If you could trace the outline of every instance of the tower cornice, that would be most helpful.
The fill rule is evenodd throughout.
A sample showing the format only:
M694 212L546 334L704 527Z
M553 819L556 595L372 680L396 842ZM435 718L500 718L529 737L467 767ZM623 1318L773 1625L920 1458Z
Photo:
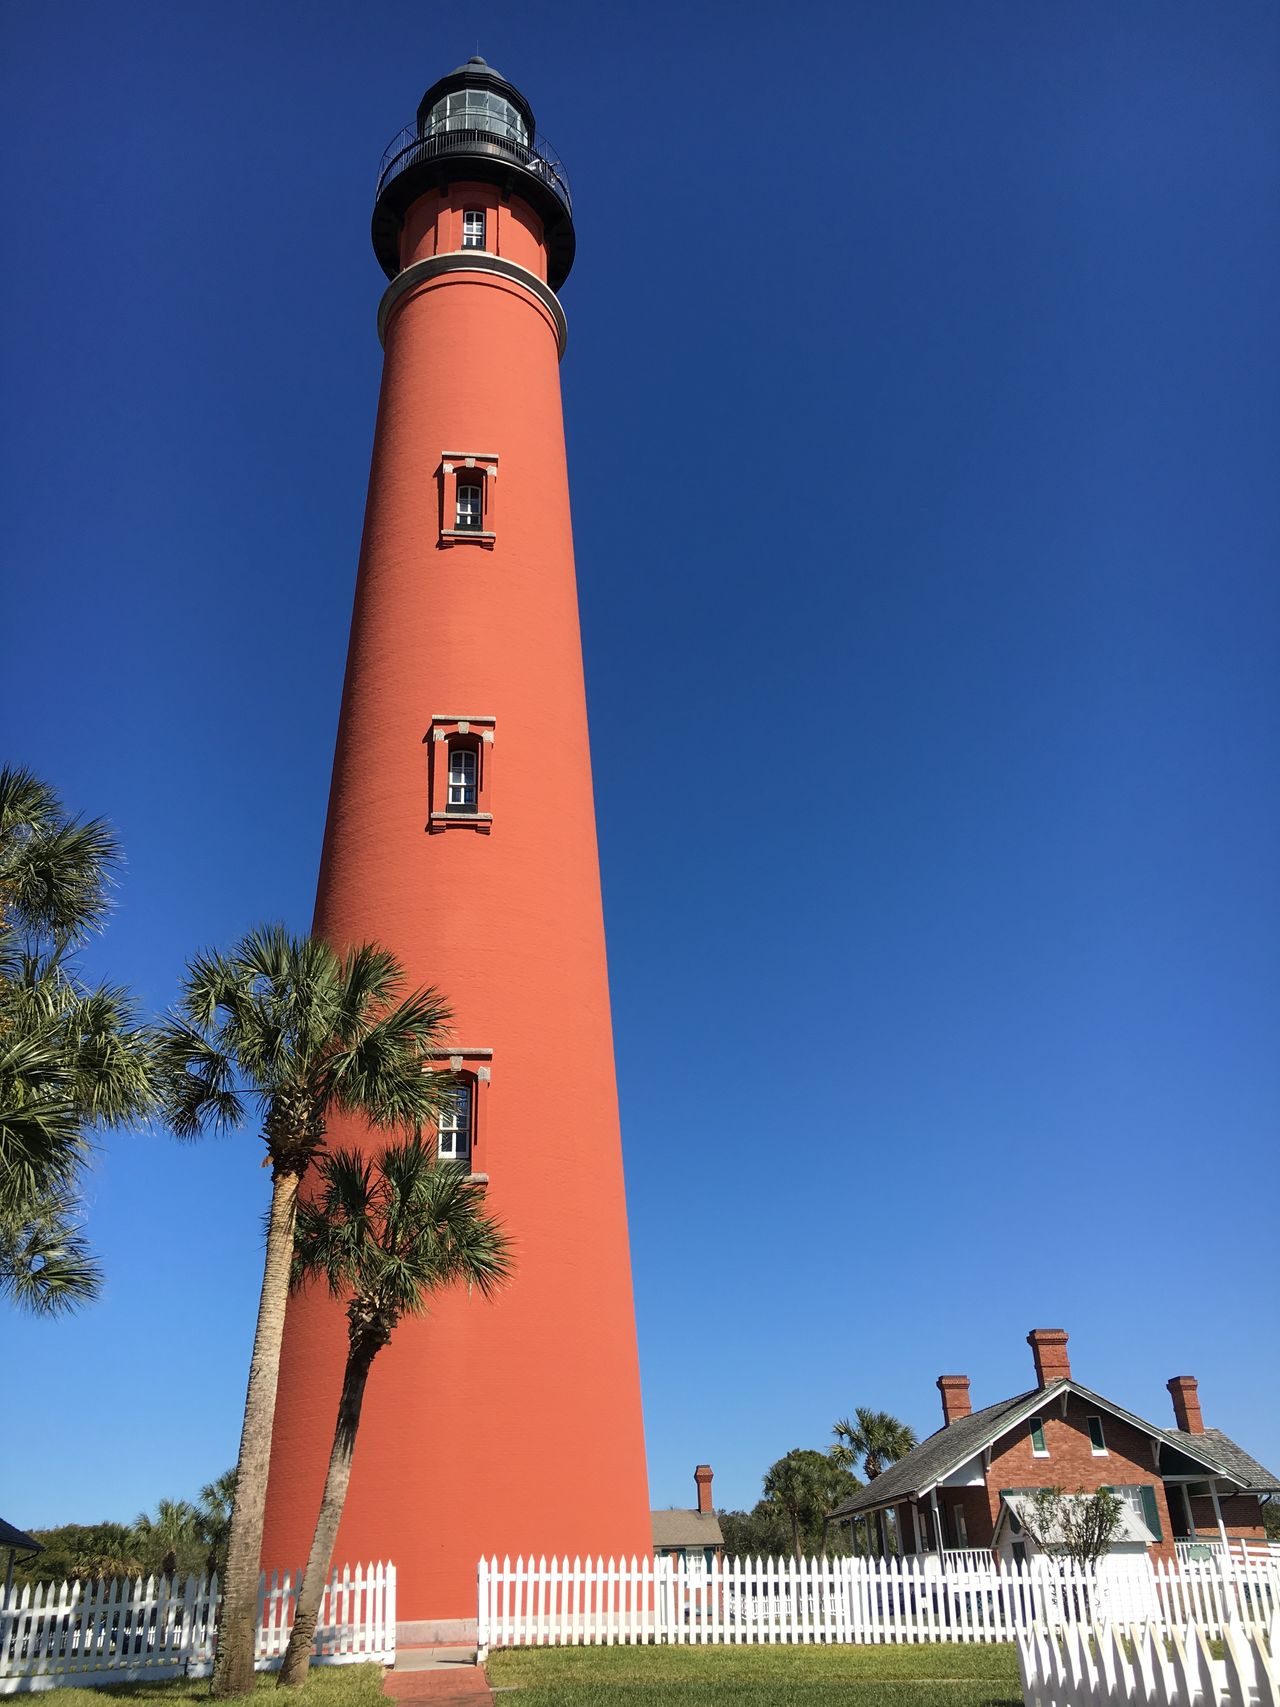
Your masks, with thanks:
M559 356L563 357L567 341L567 320L556 295L546 283L530 270L508 259L487 253L459 251L431 256L411 264L394 278L383 295L378 310L377 325L380 342L385 346L386 332L391 315L406 297L421 287L443 277L459 274L487 274L517 285L529 292L547 313L552 322L556 336Z

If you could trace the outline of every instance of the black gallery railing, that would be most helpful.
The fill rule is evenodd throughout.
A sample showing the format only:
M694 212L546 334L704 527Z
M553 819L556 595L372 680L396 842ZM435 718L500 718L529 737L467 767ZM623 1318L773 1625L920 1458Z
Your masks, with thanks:
M426 137L419 135L415 126L408 126L393 139L382 156L375 195L375 201L388 184L411 167L456 153L483 154L510 161L542 180L554 193L571 215L572 211L571 195L566 173L558 158L540 136L531 144L492 130L476 128L443 130Z

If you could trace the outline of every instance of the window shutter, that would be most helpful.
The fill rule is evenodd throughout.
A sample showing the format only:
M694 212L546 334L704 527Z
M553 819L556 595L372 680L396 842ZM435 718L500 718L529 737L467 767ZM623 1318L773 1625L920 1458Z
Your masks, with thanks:
M1141 1485L1141 1495L1145 1521L1158 1543L1163 1539L1162 1527L1160 1523L1154 1488L1150 1485Z

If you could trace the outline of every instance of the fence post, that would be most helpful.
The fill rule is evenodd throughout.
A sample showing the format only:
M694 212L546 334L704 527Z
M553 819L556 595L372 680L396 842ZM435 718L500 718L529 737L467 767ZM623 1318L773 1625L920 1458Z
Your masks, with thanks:
M484 1664L488 1656L490 1635L489 1598L489 1564L483 1555L479 1561L477 1590L478 1598L477 1635L477 1664Z

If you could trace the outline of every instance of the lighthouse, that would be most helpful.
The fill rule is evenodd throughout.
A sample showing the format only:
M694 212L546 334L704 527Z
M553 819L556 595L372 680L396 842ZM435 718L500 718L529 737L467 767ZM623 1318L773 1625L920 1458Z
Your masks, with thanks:
M486 1202L512 1239L516 1276L496 1299L442 1294L424 1318L404 1320L371 1374L335 1562L394 1561L402 1627L443 1640L475 1616L476 1566L481 1554L641 1554L651 1546L634 1315L559 373L567 326L558 295L575 257L570 187L522 92L477 56L427 89L414 122L387 148L377 185L371 235L388 282L376 314L384 365L315 915L315 932L340 947L372 939L395 951L414 982L438 986L455 1016L441 1068L457 1075L458 1103L436 1137L440 1151L485 1184ZM292 1298L286 1322L269 1488L263 1565L296 1568L307 1555L332 1435L346 1342L343 1310L318 1289ZM334 1123L329 1144L375 1144L367 1132Z

